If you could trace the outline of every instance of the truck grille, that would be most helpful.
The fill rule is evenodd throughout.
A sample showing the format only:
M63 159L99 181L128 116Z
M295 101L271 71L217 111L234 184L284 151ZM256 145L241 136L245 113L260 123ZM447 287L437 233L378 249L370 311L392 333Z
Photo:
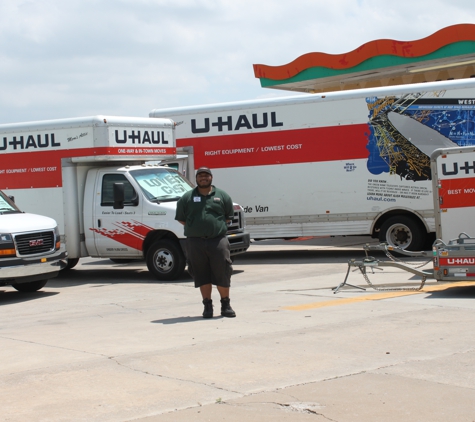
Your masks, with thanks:
M241 210L236 210L235 208L234 215L232 220L228 225L228 229L227 233L230 234L240 232L242 232L244 227L243 220L243 214Z
M53 230L50 231L36 232L31 233L14 235L15 246L19 256L25 256L39 254L47 252L54 251L55 247L55 235Z

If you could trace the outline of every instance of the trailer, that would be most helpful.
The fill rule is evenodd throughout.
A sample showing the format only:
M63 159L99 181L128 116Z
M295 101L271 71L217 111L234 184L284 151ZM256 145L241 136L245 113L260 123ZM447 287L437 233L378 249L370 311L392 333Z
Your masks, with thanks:
M73 268L81 257L109 258L116 262L145 259L150 272L159 280L173 280L180 276L185 268L186 262L182 241L184 237L183 226L174 220L176 203L183 193L194 187L182 174L170 167L146 164L150 160L176 159L175 123L169 119L159 119L107 116L93 116L84 118L78 118L0 125L0 186L25 210L54 218L58 222L59 232L68 254L68 268ZM234 220L227 226L232 255L245 252L249 246L249 234L245 232L242 207L235 203Z
M195 165L213 168L216 182L224 189L233 192L233 196L244 208L248 230L252 239L289 238L309 236L370 235L395 247L417 251L434 241L435 219L432 195L430 156L435 149L475 145L475 79L458 80L304 95L299 96L170 109L152 110L148 117L171 118L176 121L177 146L193 146Z
M435 278L439 281L475 281L475 147L465 147L463 148L437 149L432 155L431 159L434 178L434 202L437 240L434 251L434 264Z
M334 289L334 293L347 286L362 289L362 287L348 284L348 278L351 267L355 267L359 269L368 285L378 290L408 290L407 288L385 288L375 287L369 278L368 269L372 270L384 267L395 267L421 277L421 286L409 290L421 290L427 279L434 279L441 282L475 281L475 147L465 147L436 149L431 156L431 168L433 176L433 202L435 211L436 231L436 239L430 251L411 252L385 244L364 246L366 257L362 260L353 259L348 262L348 270L344 281ZM432 268L422 270L399 259L393 259L394 252L407 257L428 258L432 264ZM390 260L382 261L370 256L369 251L385 251Z

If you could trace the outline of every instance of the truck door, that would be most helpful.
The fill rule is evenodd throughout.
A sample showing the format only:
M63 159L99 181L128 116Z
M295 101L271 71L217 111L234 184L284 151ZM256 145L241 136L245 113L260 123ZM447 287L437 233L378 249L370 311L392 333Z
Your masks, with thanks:
M94 239L97 256L115 258L142 258L142 245L144 236L142 234L143 204L139 189L135 187L123 173L115 173L111 171L101 170L97 173L94 207L93 229ZM114 183L123 183L125 192L124 209L114 209Z

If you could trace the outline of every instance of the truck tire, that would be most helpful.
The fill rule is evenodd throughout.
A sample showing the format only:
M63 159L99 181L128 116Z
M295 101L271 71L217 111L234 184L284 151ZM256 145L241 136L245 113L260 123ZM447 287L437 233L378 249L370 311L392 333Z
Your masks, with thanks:
M24 283L16 283L12 284L12 287L16 289L17 291L22 292L34 292L42 288L46 285L48 280L37 280L39 281L35 281Z
M395 216L387 219L381 226L379 234L379 242L385 242L390 246L412 251L419 251L423 248L426 238L426 234L421 225L412 218L407 216Z
M155 277L157 280L164 281L169 281L177 279L183 274L186 263L185 257L178 243L169 239L160 239L153 244L149 249L146 256L146 261L148 269Z
M73 268L78 264L79 260L79 258L74 258L72 259L68 258L67 262L67 266L61 271L65 271Z

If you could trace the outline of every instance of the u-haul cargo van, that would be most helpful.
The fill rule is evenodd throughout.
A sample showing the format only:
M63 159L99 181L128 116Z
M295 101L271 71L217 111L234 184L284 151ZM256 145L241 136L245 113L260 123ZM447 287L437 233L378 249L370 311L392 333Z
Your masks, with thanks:
M0 191L0 286L12 285L16 290L23 292L34 292L44 287L49 279L56 277L61 269L65 267L67 254L63 245L61 245L59 231L56 221L48 217L24 212L19 209L11 198L7 196L4 192Z
M183 226L174 220L176 203L183 193L192 188L191 183L177 171L169 167L143 164L147 161L176 158L175 124L172 120L126 117L95 116L91 117L0 125L0 186L25 210L55 218L68 253L68 265L71 269L81 257L105 257L116 261L145 258L149 271L159 280L171 280L179 277L185 267L185 257L180 242L184 237ZM242 208L235 204L235 216L229 227L228 234L232 255L243 252L249 247L249 234L245 233Z
M460 80L307 95L292 97L150 111L149 117L172 118L177 124L177 146L193 146L195 165L214 168L216 182L222 188L233 192L233 197L245 208L247 228L252 238L259 239L335 235L370 235L397 247L410 250L421 250L432 237L435 230L431 180L430 155L436 149L475 144L475 79Z

